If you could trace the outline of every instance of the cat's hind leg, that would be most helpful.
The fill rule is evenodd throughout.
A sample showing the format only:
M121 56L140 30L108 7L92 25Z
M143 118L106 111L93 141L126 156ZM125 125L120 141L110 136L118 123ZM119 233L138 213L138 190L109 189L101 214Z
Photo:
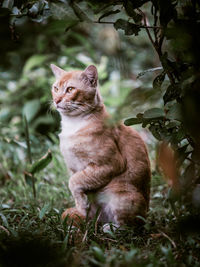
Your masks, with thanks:
M126 190L121 189L123 188L112 188L111 190L107 191L105 197L106 203L104 203L104 208L103 212L107 215L108 219L107 223L113 223L116 227L121 228L123 228L123 226L131 226L138 225L143 223L143 221L141 217L145 218L146 217L147 207L148 206L142 194L136 189Z

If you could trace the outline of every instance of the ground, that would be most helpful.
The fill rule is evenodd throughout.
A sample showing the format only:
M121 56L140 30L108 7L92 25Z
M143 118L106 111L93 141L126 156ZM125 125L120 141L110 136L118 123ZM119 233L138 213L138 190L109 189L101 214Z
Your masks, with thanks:
M67 187L68 181L67 173L57 145L51 147L53 155L53 159L50 165L39 173L36 177L36 198L33 197L32 188L29 181L25 181L23 171L24 165L15 167L15 174L11 170L3 181L0 188L1 195L0 214L0 262L2 266L102 266L200 266L200 237L196 234L181 230L180 224L181 220L185 216L183 207L179 207L177 203L172 204L169 197L170 193L170 189L159 173L153 172L152 177L150 210L143 228L137 229L128 228L121 231L111 232L105 234L102 230L101 226L96 223L96 220L83 222L80 230L74 228L66 221L61 221L61 213L68 207L73 206L73 200Z

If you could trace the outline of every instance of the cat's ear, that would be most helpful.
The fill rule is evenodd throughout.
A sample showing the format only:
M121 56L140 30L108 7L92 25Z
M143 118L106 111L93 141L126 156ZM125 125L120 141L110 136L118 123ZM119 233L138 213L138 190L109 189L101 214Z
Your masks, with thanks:
M96 86L97 85L98 77L98 73L96 67L93 65L88 66L85 70L84 70L82 74L83 74L83 77L86 76L92 86Z
M64 70L60 68L53 64L50 65L50 66L54 75L55 75L56 79L60 78L65 72Z

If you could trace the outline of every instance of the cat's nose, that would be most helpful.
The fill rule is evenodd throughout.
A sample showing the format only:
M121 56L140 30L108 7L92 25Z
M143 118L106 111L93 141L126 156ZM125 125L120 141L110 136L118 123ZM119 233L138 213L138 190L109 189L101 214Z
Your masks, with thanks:
M56 104L60 103L62 99L62 97L58 97L60 98L56 98L55 101Z

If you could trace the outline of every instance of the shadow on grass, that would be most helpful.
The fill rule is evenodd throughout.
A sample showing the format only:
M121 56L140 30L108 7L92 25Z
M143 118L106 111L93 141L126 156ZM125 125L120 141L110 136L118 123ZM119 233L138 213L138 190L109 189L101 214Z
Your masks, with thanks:
M0 266L5 267L20 267L26 266L28 267L37 266L46 267L44 266L53 267L58 267L71 266L72 258L71 254L67 250L62 248L62 244L59 243L44 237L39 234L34 234L31 232L23 231L18 233L17 232L17 236L9 236L5 233L6 234L1 234L0 239Z

